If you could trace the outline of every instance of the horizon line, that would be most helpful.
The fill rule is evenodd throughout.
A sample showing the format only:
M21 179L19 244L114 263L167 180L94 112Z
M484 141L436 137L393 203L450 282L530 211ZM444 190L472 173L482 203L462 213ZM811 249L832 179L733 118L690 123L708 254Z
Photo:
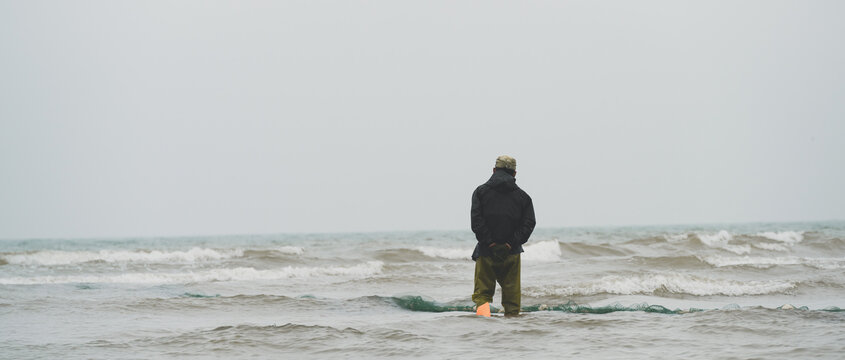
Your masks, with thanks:
M241 237L257 236L304 235L371 234L400 233L431 232L457 232L461 231L472 232L468 227L464 229L427 229L350 231L301 231L279 232L234 233L216 234L183 234L161 235L114 235L55 237L50 236L38 237L0 237L0 241L28 241L51 240L107 240L130 239L169 239L192 238ZM535 228L535 231L540 230L572 229L583 228L639 228L681 226L714 226L723 225L730 226L760 224L775 224L830 223L845 222L845 219L828 219L826 220L801 220L779 221L748 221L726 222L705 222L695 223L689 222L638 224L615 224L611 225L605 224L577 225L544 226Z

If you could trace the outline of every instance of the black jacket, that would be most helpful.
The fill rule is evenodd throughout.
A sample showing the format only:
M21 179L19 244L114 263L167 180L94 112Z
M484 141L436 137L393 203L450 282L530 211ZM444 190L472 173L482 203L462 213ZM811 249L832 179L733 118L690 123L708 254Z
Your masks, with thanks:
M491 256L492 252L488 246L492 243L502 244L507 243L511 245L511 254L517 254L523 252L522 245L526 242L533 231L536 223L532 200L528 194L516 185L514 176L497 169L486 183L479 186L472 194L471 219L471 227L478 242L471 258L475 260L480 256Z

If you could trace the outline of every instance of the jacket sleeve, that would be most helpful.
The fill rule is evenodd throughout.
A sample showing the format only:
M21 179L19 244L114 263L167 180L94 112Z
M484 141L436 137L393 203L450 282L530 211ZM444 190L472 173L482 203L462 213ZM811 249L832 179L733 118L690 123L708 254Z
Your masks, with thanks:
M517 244L522 244L526 243L534 229L536 222L532 199L525 193L527 201L523 207L522 219L517 229L514 234L514 242Z
M481 244L488 244L492 242L492 238L488 228L485 223L481 206L480 193L479 195L480 186L472 193L471 218L471 229L475 234L477 241Z

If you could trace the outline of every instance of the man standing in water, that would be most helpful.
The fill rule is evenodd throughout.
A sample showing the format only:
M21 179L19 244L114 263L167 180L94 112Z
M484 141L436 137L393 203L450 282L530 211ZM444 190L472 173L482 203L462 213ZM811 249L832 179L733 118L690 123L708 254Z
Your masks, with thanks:
M471 218L471 227L476 236L477 242L472 258L476 263L475 268L474 291L472 299L477 306L477 314L489 316L489 304L494 296L496 281L500 284L502 291L502 303L506 316L519 315L521 297L520 278L520 255L523 251L522 244L526 243L536 224L532 200L528 194L515 184L516 162L514 158L504 155L496 159L493 174L487 182L477 187L472 195Z

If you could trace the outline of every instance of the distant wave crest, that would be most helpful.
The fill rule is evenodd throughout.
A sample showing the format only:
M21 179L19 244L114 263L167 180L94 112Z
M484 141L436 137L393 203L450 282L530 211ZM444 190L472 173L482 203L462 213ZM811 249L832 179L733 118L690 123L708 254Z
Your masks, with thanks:
M61 265L66 265L98 261L110 263L123 262L150 263L166 263L170 262L189 263L202 261L217 260L243 256L243 249L216 250L212 249L195 247L186 251L160 251L156 250L148 251L106 250L94 251L69 251L47 250L30 253L1 255L8 264L31 265L44 265L48 266Z
M550 240L548 241L542 241L534 243L529 243L523 246L525 251L521 256L521 261L542 262L552 262L559 261L561 257L560 243L556 240ZM450 248L428 247L417 247L416 250L429 257L454 260L469 259L472 252L472 248Z
M225 281L252 281L290 279L295 278L308 279L344 276L354 278L364 278L381 273L384 265L382 261L372 261L352 266L320 267L289 267L261 270L250 267L222 268L193 272L167 273L129 273L110 275L86 275L52 276L20 277L0 278L0 284L11 285L56 284L65 283L115 283L138 284L168 284L191 283Z
M522 261L535 262L555 262L560 260L561 256L561 251L559 242L556 240L551 240L547 241L543 241L534 243L529 243L524 246L525 253L523 255L521 259Z
M757 236L763 237L769 239L778 241L783 242L789 245L793 245L802 241L803 239L804 232L790 231L785 231L781 232L763 232L757 233Z
M620 276L616 275L606 276L596 281L566 286L557 286L537 287L525 289L524 293L529 296L586 296L606 293L623 295L642 294L653 294L663 292L700 296L723 295L731 296L758 295L780 293L793 289L797 286L795 283L786 281L746 281L709 279L687 274L643 274L639 275Z
M0 259L9 264L51 266L77 264L91 262L120 263L192 263L221 260L232 258L243 257L245 250L240 248L230 249L217 249L195 247L184 251L134 250L69 251L51 250L38 251L29 253L16 253L0 255ZM301 247L284 246L270 249L283 254L301 255L304 251Z
M700 233L696 235L703 244L709 247L723 249L740 255L749 253L751 250L749 245L738 245L730 244L731 240L733 240L733 235L729 232L725 230L722 230L715 234L708 234Z
M450 248L428 247L418 247L417 250L422 253L426 256L434 258L438 258L455 260L464 259L470 259L472 252L472 248Z
M759 268L768 268L779 265L802 265L820 269L840 269L845 268L845 258L811 258L790 256L786 257L752 257L747 255L740 257L727 257L714 255L710 256L699 257L701 260L716 267L739 266L749 266Z

